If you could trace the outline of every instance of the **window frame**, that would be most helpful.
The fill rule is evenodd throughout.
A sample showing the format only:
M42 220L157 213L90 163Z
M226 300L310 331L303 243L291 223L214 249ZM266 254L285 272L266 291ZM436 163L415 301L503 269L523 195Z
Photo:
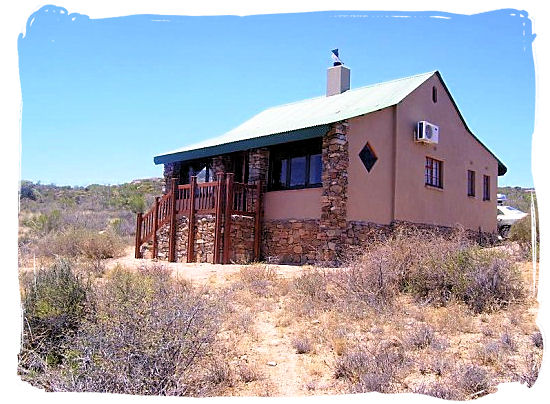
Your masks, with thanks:
M294 190L298 189L317 188L322 187L322 172L323 168L322 157L322 138L315 138L309 140L289 143L282 145L276 146L270 149L268 184L268 191ZM292 164L292 158L305 157L304 184L291 186ZM311 173L310 174L311 162L311 157L317 155L321 155L321 174L319 183L310 183ZM275 167L278 162L282 163L285 160L286 173L285 184L281 185L274 182L279 179L274 177L274 173Z
M467 170L467 195L470 197L475 197L476 195L476 181L475 183L476 172L473 170Z
M432 187L439 189L443 189L443 161L436 159L432 157L426 156L425 160L425 164L424 171L425 186Z
M489 201L491 200L490 181L490 176L488 175L483 175L483 201Z

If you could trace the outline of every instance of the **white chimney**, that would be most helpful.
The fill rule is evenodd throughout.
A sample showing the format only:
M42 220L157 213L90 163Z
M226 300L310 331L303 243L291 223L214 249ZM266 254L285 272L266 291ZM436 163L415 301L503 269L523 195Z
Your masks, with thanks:
M340 60L338 53L338 49L333 49L331 55L334 61L334 65L327 70L327 91L326 95L329 96L340 94L350 89L350 69L344 66Z

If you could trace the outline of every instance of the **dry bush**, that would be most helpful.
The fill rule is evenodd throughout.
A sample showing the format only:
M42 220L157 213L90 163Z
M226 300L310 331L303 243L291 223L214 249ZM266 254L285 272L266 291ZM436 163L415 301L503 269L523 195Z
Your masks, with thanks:
M216 297L195 292L186 282L178 282L171 279L169 272L161 267L155 266L140 272L131 272L117 266L105 279L94 288L93 301L95 310L82 321L63 358L63 366L47 375L48 389L60 391L89 391L133 394L178 395L192 395L207 390L214 380L199 368L199 359L211 350L220 324L222 314L216 302ZM197 375L204 376L197 381Z
M480 367L475 365L467 365L458 371L455 379L456 383L456 386L460 392L464 394L465 398L480 395L487 394L490 387L490 380L487 371Z
M502 345L497 342L491 341L482 347L477 350L477 355L480 359L483 364L488 365L494 365L498 363L502 360L503 353L502 352Z
M455 390L451 387L447 386L443 383L438 381L430 384L422 384L418 387L412 390L414 393L432 396L438 398L449 400L457 400L460 398Z
M264 378L264 376L256 364L241 363L238 367L238 373L240 380L245 383L249 383L255 381L260 380Z
M537 331L531 335L531 340L536 347L542 349L543 347L543 339L542 335L540 331Z
M524 287L518 270L512 258L500 252L485 250L473 244L460 231L450 238L424 231L410 231L404 235L399 233L383 242L374 244L361 256L352 261L348 268L339 274L338 283L343 292L343 296L353 297L380 311L391 306L398 291L409 293L419 300L437 305L445 305L454 300L463 302L473 311L478 313L499 308L524 298Z
M110 231L96 232L81 228L71 228L63 231L51 233L37 241L37 256L56 257L60 256L73 258L80 257L96 260L121 256L126 245L121 237Z
M535 383L538 378L538 376L541 364L541 359L537 357L534 353L529 353L531 354L526 355L526 371L519 376L519 381L522 383L527 384L528 387L532 387Z
M303 354L310 353L312 350L312 344L310 340L306 337L304 336L299 336L295 338L294 338L292 342L292 345L298 354Z
M292 299L292 303L291 308L294 313L300 316L316 316L321 312L329 309L333 307L335 299L333 294L329 290L331 281L327 273L317 270L308 270L293 279L290 284L290 292Z
M347 268L335 274L334 281L337 287L339 303L344 305L343 309L351 314L359 308L358 317L362 316L361 308L356 306L357 303L362 303L379 312L386 311L393 307L394 299L399 290L399 278L400 266L398 261L399 257L392 248L391 240L382 244L378 244L371 248L363 255L351 262Z
M401 348L379 344L370 349L363 347L358 347L345 353L335 361L334 377L344 379L350 384L350 392L359 393L374 391L386 393L394 392L393 385L398 381L399 373L405 366L405 358Z
M410 331L406 340L407 345L411 346L414 349L423 349L428 347L435 341L435 337L433 329L430 326L423 324L417 325Z
M510 332L509 330L505 330L501 335L500 339L502 346L506 349L510 351L516 351L517 349L517 345L514 338Z
M244 287L254 294L260 297L273 297L276 293L276 288L278 279L275 270L265 265L255 264L257 265L249 265L241 267L241 268L238 274L238 279Z

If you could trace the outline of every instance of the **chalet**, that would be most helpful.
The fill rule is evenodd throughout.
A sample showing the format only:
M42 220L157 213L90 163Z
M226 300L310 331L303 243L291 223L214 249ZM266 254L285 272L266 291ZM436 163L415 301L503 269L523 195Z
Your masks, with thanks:
M435 71L350 90L350 69L338 62L327 70L327 95L267 109L222 136L156 156L153 162L164 165L165 194L158 198L149 212L137 216L136 257L151 256L171 261L227 263L260 260L288 263L335 262L346 249L366 243L378 232L390 231L394 226L411 224L441 228L462 227L478 234L491 236L496 233L497 178L506 172L506 167L469 129L439 72Z

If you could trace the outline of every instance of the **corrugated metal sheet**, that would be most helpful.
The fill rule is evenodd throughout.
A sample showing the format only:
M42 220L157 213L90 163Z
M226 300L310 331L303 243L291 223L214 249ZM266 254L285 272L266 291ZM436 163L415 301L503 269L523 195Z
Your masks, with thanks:
M281 142L289 141L292 137L292 132L301 130L302 136L311 137L311 131L303 131L308 128L322 127L329 124L372 112L394 105L398 103L436 72L430 72L350 90L338 95L319 97L273 107L265 110L223 135L156 156L154 160L156 164L206 157L249 148L249 144L258 143L265 146L280 143L273 135L285 134ZM271 137L262 141L258 138Z

